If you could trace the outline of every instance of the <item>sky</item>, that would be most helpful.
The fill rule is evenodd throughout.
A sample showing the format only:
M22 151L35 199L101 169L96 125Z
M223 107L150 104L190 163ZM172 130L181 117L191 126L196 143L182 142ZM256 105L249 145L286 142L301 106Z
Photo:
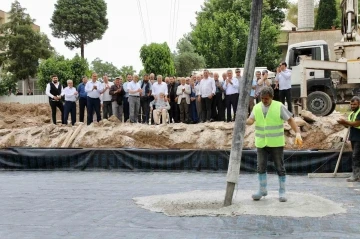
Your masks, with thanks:
M195 23L195 12L200 10L204 0L105 0L107 4L107 17L109 21L109 26L102 39L93 42L85 46L85 56L89 63L97 57L104 61L111 62L118 68L124 65L132 65L138 73L143 67L139 56L139 52L142 45L154 42L159 43L167 42L172 52L176 49L176 42L185 34L191 31L190 22ZM27 13L35 20L35 24L39 25L41 32L45 33L51 41L51 45L55 48L57 52L63 55L67 58L72 58L77 52L80 56L80 49L69 50L64 44L64 39L53 38L49 25L54 10L54 6L57 0L19 0L22 7L27 9ZM0 9L7 12L10 11L12 0L0 0ZM144 34L140 15L143 19L145 32ZM138 2L140 5L142 15L140 14Z

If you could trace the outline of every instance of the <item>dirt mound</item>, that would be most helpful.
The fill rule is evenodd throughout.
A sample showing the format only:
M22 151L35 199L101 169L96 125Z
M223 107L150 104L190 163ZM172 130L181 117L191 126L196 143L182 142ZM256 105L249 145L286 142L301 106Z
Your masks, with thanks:
M0 147L20 146L25 147L60 147L64 146L89 148L94 147L122 147L145 148L168 148L191 149L230 149L231 147L234 123L216 122L191 125L185 124L169 124L165 126L160 126L137 124L121 123L114 117L89 126L83 125L79 132L75 132L77 127L56 125L50 124L51 111L49 104L36 104L0 103ZM297 125L301 128L304 144L303 149L337 149L341 147L341 142L346 132L345 128L335 121L343 115L333 114L327 117L316 117L309 112L303 111L300 117L295 118ZM246 127L244 148L254 148L254 125ZM289 125L285 122L286 149L296 148L293 144L295 136ZM59 113L56 119L60 119Z

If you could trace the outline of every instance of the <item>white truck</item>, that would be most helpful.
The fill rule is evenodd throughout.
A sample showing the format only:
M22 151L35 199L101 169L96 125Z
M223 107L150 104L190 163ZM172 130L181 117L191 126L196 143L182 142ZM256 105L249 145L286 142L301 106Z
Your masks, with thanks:
M325 116L331 114L338 103L343 103L349 100L352 96L356 95L360 96L360 37L358 31L358 0L344 0L341 2L342 16L342 31L343 37L340 42L334 44L334 49L336 57L336 62L329 61L330 57L328 44L323 40L303 42L289 46L286 58L286 62L292 71L292 96L293 100L300 102L303 109L307 109L317 116ZM339 81L334 81L331 77L331 71L337 71L340 76Z

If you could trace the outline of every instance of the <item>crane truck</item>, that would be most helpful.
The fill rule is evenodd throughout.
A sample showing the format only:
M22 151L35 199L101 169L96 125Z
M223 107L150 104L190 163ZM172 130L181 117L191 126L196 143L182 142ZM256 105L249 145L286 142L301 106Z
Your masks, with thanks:
M304 110L308 110L318 116L325 116L329 115L335 110L336 104L347 102L352 96L356 95L360 96L360 36L358 30L358 0L344 0L341 2L342 18L341 30L342 34L342 39L338 42L334 44L334 49L336 61L329 61L330 55L328 44L323 40L303 42L295 44L289 46L285 61L292 72L291 80L292 82L292 96L293 100L298 101ZM331 74L334 70L341 76L336 81L332 79Z

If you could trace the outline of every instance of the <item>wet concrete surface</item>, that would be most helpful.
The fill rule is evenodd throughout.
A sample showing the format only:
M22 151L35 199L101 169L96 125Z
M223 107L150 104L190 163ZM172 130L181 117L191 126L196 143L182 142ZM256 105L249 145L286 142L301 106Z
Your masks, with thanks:
M30 172L16 171L12 172L2 171L0 177L0 239L44 239L63 238L77 239L84 238L88 239L127 238L308 238L360 238L360 183L348 183L342 178L309 178L305 176L288 176L287 190L292 192L309 193L323 197L343 204L347 211L346 213L318 218L300 218L245 215L233 217L169 217L161 213L151 212L141 208L133 202L133 198L138 197L191 191L196 190L224 190L226 185L226 172L218 173L136 172ZM241 174L237 188L243 190L257 190L257 178L255 174ZM277 175L269 175L269 190L278 190Z

